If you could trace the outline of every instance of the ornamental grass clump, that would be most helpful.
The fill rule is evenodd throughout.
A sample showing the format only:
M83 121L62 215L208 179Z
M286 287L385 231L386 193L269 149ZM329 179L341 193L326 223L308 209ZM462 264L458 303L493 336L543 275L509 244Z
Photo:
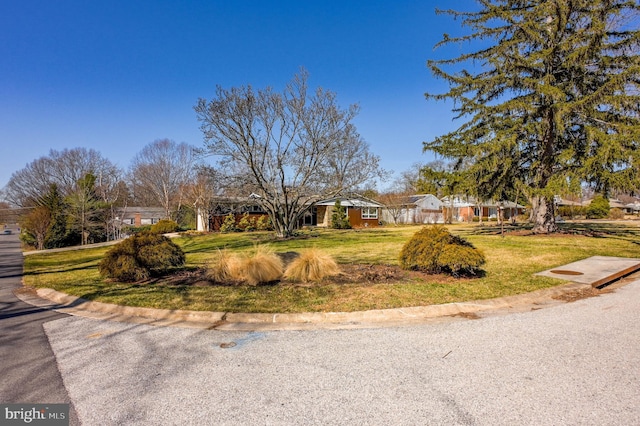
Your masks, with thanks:
M132 236L117 244L108 251L104 259L99 263L98 268L101 275L123 282L132 282L144 280L154 276L162 275L172 269L183 266L186 260L185 255L181 248L174 243L168 238L162 235L144 232Z
M448 273L454 275L475 275L480 271L480 267L485 263L485 256L470 243L462 238L451 234L444 226L437 225L424 228L416 233L403 247L400 254L400 266L404 269L422 271L428 273Z
M226 283L236 281L240 281L242 278L242 263L240 257L225 250L219 250L213 258L208 264L206 270L207 278L212 281L218 283Z
M269 248L265 246L257 246L251 254L243 258L240 265L242 278L246 283L253 286L280 280L282 278L284 267L282 259Z
M290 263L285 272L284 277L289 280L306 282L317 281L321 281L323 278L336 275L340 273L340 269L338 265L331 256L315 248L311 248L304 251Z

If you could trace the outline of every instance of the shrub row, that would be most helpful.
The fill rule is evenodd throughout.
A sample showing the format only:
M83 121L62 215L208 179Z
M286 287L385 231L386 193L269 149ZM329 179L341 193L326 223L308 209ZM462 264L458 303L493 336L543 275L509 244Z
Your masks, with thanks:
M251 216L247 213L243 214L239 220L236 219L236 215L229 213L225 218L219 230L224 233L239 232L246 232L266 230L273 230L270 219L264 215L256 216Z

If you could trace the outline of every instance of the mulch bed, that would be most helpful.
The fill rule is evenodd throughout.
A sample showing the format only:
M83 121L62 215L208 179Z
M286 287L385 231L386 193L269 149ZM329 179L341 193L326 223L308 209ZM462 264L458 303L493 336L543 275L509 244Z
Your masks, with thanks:
M270 284L282 284L298 286L311 286L331 284L357 284L364 285L391 284L421 280L435 281L445 283L452 283L460 280L444 274L437 275L414 271L403 270L399 266L391 265L347 264L340 264L341 274L332 277L328 277L317 283L309 283L285 281ZM208 279L204 267L190 270L183 270L161 277L152 279L145 282L149 284L177 286L229 286L241 284L237 282L216 283Z

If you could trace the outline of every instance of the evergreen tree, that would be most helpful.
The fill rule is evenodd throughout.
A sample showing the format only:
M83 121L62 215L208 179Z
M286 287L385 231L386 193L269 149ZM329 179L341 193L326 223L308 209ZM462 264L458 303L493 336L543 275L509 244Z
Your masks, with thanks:
M455 102L454 112L466 122L455 131L424 143L424 148L465 165L468 178L474 182L482 197L499 197L520 187L531 201L534 232L556 232L553 196L576 181L589 183L598 191L606 194L611 189L637 189L640 154L640 60L639 51L640 31L627 20L636 15L640 7L635 1L615 0L481 0L478 12L438 11L462 20L462 25L471 29L470 34L457 37L446 36L438 45L466 42L473 46L472 51L456 58L429 61L428 66L436 76L449 82L449 91L442 94L426 94L428 99L443 100L450 99Z
M104 223L102 215L103 211L107 206L98 198L95 188L96 178L93 174L89 173L82 178L78 180L74 192L67 197L67 203L69 207L69 227L81 237L81 244L85 245L91 241L96 241L104 239L105 235Z
M68 207L63 198L56 184L51 184L48 192L43 195L37 202L38 206L46 208L50 215L50 219L48 229L44 241L44 249L66 247L64 246L72 245L75 240L67 227L68 217L67 213Z
M345 207L341 205L340 199L335 202L334 208L331 219L331 227L335 229L350 229L351 227Z

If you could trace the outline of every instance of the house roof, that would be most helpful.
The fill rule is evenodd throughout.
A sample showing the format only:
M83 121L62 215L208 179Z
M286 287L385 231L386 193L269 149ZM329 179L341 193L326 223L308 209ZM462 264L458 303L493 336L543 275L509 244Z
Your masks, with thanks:
M383 204L377 202L361 196L356 196L346 197L336 196L316 203L316 205L325 206L331 206L335 205L336 201L340 200L341 205L345 207L372 207L376 208L383 207Z
M161 207L121 207L116 210L121 217L126 218L133 218L137 214L144 218L165 218L165 209Z

